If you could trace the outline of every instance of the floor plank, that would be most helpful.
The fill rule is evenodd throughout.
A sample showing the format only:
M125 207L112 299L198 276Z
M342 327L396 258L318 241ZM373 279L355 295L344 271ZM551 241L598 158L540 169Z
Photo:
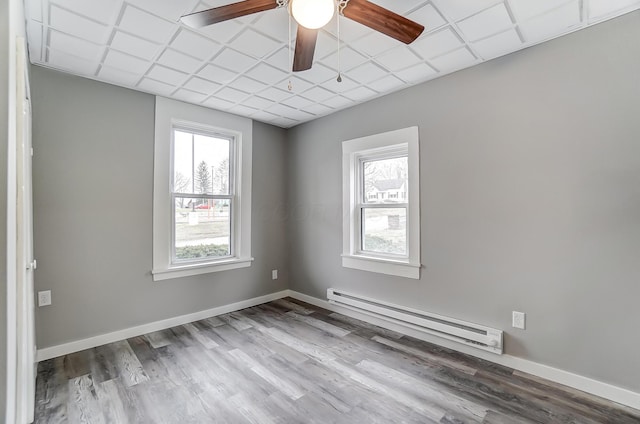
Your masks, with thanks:
M593 424L597 423L640 424L640 412L579 391L467 355L418 340L292 299L283 299L266 304L121 341L39 363L36 390L36 423L74 424L79 423L108 423L123 424L154 423L181 424L196 423L263 424L316 423L320 424L383 423L457 424L464 423L502 424L567 423Z

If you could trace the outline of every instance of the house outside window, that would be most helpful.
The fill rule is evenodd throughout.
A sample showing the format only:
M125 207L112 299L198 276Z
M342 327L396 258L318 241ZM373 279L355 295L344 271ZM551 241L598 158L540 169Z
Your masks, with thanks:
M343 233L343 266L368 271L419 279L420 258L419 179L419 147L417 126L404 129L343 142L343 206L344 210Z

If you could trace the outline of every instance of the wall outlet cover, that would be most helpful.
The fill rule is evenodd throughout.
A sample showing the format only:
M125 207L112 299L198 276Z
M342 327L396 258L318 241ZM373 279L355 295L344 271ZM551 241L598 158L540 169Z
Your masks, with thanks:
M51 290L46 290L48 291L42 291L38 292L38 305L39 307L51 305L52 301L51 300Z
M512 326L515 328L521 329L525 330L525 313L521 312L513 311L512 314Z

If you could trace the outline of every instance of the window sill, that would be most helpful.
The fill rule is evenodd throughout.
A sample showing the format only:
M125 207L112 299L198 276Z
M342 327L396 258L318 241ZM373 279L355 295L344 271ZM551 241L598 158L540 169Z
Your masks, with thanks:
M342 263L343 267L351 268L360 270L397 276L414 279L419 279L421 264L412 264L405 262L358 255L359 256L343 254L342 257Z
M166 269L156 269L152 270L153 280L158 281L196 275L224 271L241 268L250 267L253 260L253 258L247 258L241 259L237 258L233 258L227 260L197 264L173 266Z

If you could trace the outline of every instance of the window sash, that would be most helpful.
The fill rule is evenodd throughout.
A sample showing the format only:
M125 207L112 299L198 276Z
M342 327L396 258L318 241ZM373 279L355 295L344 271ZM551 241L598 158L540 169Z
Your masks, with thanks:
M171 247L171 254L170 259L171 265L179 265L205 263L211 263L228 259L235 256L235 221L233 217L235 210L234 196L224 195L210 195L172 194L171 199ZM191 259L178 259L176 255L176 223L175 208L176 200L181 198L213 200L220 199L229 201L229 217L230 223L229 246L229 255L214 257L210 257Z
M380 258L385 258L397 260L407 260L409 257L409 250L408 237L409 227L407 224L405 231L405 247L406 255L373 251L364 249L365 236L364 221L363 217L366 209L376 209L380 208L387 209L399 209L405 211L406 221L409 222L409 209L408 204L399 204L393 203L391 204L377 204L373 205L367 204L360 204L356 205L356 221L354 227L356 239L358 243L354 253L357 255L362 255Z

